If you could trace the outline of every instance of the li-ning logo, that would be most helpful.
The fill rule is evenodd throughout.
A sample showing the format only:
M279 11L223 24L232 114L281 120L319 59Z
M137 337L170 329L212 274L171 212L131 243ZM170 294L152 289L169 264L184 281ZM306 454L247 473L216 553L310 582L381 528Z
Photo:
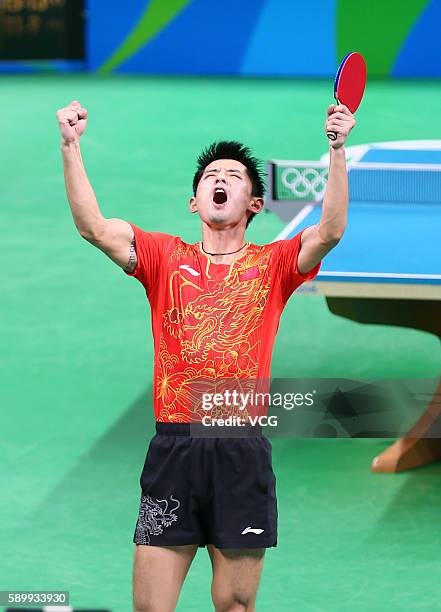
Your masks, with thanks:
M193 276L198 276L201 274L195 270L190 266L186 264L182 265L181 265L178 267L187 271Z
M259 535L265 530L258 528L247 527L242 531L241 535L244 535L248 533L253 533Z
M239 280L240 282L248 280L252 280L259 277L259 270L258 266L254 266L244 270L244 271L239 274Z

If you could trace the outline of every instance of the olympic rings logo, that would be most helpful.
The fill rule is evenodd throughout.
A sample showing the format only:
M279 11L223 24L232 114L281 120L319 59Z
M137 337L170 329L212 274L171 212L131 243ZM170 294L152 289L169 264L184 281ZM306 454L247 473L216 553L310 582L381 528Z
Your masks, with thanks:
M302 168L289 167L284 169L281 175L281 180L284 186L292 192L296 198L303 199L318 200L322 197L327 184L328 168L317 169L312 167Z

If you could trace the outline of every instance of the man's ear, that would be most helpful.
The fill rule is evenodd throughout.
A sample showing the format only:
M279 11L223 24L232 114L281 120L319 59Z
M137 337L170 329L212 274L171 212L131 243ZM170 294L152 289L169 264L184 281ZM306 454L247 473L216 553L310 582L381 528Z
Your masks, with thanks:
M253 213L258 214L263 209L264 203L264 199L260 197L253 197L253 198L250 203L248 209Z
M191 197L189 200L189 208L191 213L196 213L197 211L196 199L195 197Z

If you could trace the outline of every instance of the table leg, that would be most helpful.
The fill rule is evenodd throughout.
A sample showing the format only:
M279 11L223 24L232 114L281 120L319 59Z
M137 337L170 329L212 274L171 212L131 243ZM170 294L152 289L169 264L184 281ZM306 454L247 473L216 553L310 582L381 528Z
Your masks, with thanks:
M420 329L436 335L441 339L441 302L437 300L425 301L421 300L399 299L392 300L386 299L364 298L327 297L327 301L330 311L339 316L362 323L372 324L395 325ZM406 435L398 440L382 453L374 458L371 466L372 472L385 473L393 473L421 466L441 459L441 440L440 436L441 426L441 378L432 400L426 411ZM437 429L436 437L430 437L431 433L435 429Z
M374 458L371 467L371 471L379 473L391 473L398 472L422 466L441 459L441 437L431 438L431 429L437 424L437 435L439 435L439 421L441 417L441 381L440 381L429 406L425 412L411 429L404 437L399 439L381 454Z

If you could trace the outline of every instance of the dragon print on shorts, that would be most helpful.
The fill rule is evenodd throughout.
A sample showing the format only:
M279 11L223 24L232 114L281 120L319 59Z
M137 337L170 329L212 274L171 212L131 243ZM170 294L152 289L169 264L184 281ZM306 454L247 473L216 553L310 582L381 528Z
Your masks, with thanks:
M181 504L179 500L170 495L170 500L162 499L154 499L148 495L143 494L141 498L139 514L135 532L135 543L140 544L150 545L150 536L155 536L163 534L163 528L169 527L172 523L178 521L178 516L175 512L179 508Z

